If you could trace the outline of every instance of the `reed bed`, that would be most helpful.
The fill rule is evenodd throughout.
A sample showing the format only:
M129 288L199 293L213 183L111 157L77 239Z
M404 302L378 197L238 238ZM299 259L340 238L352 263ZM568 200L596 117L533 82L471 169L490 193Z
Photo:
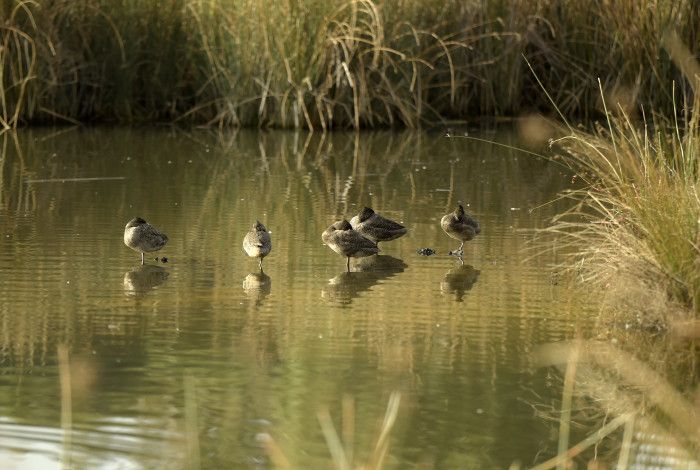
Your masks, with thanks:
M618 308L623 307L648 326L652 324L700 312L700 199L698 192L700 185L700 99L696 96L694 103L683 103L682 108L686 110L682 120L671 121L657 116L648 116L640 121L626 113L622 106L610 107L605 125L599 125L593 133L569 128L565 136L552 141L560 150L560 157L574 170L584 183L584 188L565 194L575 202L571 209L558 216L548 231L560 236L571 246L576 246L570 266L574 266L581 279L599 284Z
M677 82L677 95L687 93L687 83L662 46L663 37L671 26L683 42L699 49L700 15L691 0L674 2L663 0L604 2L598 0L533 2L518 0L419 2L415 0L284 0L171 0L156 3L143 0L0 0L0 126L7 128L30 124L65 122L168 122L215 126L249 126L320 129L401 126L411 127L479 116L519 115L548 105L523 59L524 55L567 116L589 117L601 112L596 79L601 78L606 93L650 106L670 116L674 112L671 82Z

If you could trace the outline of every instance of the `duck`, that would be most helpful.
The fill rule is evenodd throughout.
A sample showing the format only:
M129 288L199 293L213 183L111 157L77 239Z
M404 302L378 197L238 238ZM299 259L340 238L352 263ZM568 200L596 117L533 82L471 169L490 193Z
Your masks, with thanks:
M376 242L364 236L352 228L351 224L345 219L334 223L325 230L322 234L322 241L334 251L339 254L347 258L347 270L350 271L350 258L360 258L375 255L380 251Z
M377 213L371 207L364 207L359 213L350 220L350 226L355 230L365 237L377 243L385 241L390 241L398 238L407 233L406 227L390 219L384 217Z
M461 257L463 256L463 247L465 242L471 240L480 233L480 226L477 220L466 214L461 203L453 212L442 217L441 222L441 226L447 235L462 242L457 250L449 253Z
M243 248L247 255L250 257L259 259L259 265L261 272L263 268L263 259L271 252L272 246L270 233L260 221L256 221L249 232L245 236L243 240Z
M162 249L168 241L168 236L152 226L140 217L135 217L126 224L124 232L124 244L133 250L141 253L141 265L145 264L144 252L153 252Z

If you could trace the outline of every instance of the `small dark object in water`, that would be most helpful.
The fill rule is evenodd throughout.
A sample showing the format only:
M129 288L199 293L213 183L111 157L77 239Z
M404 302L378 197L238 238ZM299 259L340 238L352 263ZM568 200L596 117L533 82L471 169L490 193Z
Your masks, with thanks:
M423 256L430 256L436 254L436 251L430 248L421 248L417 250L417 253Z
M168 262L168 258L166 257L162 257L161 260L162 263L166 263Z

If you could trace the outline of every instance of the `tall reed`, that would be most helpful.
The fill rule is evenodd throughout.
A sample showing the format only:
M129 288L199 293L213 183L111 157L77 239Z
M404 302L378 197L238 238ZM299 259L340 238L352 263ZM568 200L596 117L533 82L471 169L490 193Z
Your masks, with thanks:
M485 115L514 115L548 105L522 59L524 54L567 115L591 116L600 110L596 81L600 76L606 92L652 106L667 115L674 112L670 83L677 81L679 94L686 92L686 83L660 44L670 24L686 44L693 44L697 54L700 18L692 0L673 2L665 0L602 2L597 0L533 2L518 0L419 2L415 0L284 0L169 0L157 3L141 0L0 0L0 127L53 122L124 122L165 121L224 126L266 126L323 129L353 127L410 126Z
M700 98L696 95L694 103L684 103L683 108L693 111L685 116L685 120L672 122L658 116L650 117L641 125L630 117L621 106L609 111L606 125L601 125L592 133L575 130L554 142L562 150L561 156L585 183L585 188L567 194L576 202L571 209L557 217L550 231L563 236L579 248L574 250L577 268L584 279L591 280L622 297L616 296L642 317L647 312L658 317L643 319L655 321L678 309L668 308L673 305L687 307L696 314L700 313L700 185ZM652 302L654 297L661 302Z

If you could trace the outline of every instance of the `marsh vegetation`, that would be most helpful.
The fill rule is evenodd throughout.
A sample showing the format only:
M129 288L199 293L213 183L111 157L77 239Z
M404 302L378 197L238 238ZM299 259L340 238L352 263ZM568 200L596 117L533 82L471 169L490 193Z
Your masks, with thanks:
M536 74L566 115L586 119L602 112L597 80L601 79L607 96L629 103L637 103L671 116L674 111L674 96L688 91L687 83L662 44L670 30L697 53L700 15L693 0L600 2L595 0L543 1L458 1L286 0L172 0L156 3L143 0L1 0L0 9L0 125L7 127L36 123L159 122L221 126L301 127L319 129L400 126L416 127L484 116L512 116L552 108L522 58L528 57Z
M418 462L426 467L528 465L550 468L575 463L636 463L646 440L660 431L683 465L698 455L696 347L700 306L700 66L700 11L694 1L552 1L192 0L0 0L0 128L0 272L12 278L0 285L0 361L3 371L0 430L14 448L34 452L24 442L42 442L46 460L90 465L111 460L150 465L169 454L169 463L196 467L259 463L285 468L313 465L400 467ZM351 273L317 245L322 228L370 203L410 227L388 254L362 260ZM152 213L172 237L168 265L135 267L111 240L137 208ZM438 217L465 201L487 229L466 251L467 264L414 254L425 243L447 252ZM263 273L230 246L261 215L274 233L275 247ZM175 123L171 129L67 129L12 131L28 125L82 123L134 124ZM459 126L468 121L521 117L518 135ZM440 132L352 134L301 131L435 126ZM547 253L523 251L534 230L546 235ZM295 133L232 131L240 127L296 129ZM567 287L593 284L597 290L585 297ZM190 126L215 128L217 132L183 131ZM542 342L573 340L539 349Z

